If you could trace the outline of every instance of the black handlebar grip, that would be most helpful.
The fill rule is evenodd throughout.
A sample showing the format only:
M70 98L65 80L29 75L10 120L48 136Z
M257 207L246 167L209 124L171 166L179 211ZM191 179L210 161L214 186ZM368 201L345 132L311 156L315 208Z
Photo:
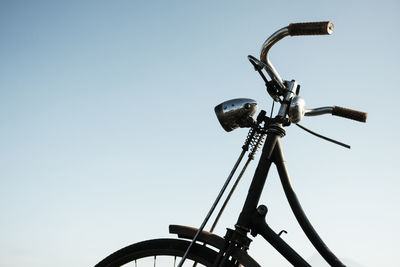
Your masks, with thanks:
M304 35L321 35L332 34L334 29L334 25L333 23L329 21L324 21L326 22L317 22L297 23L293 23L289 24L288 28L289 32L289 35L293 36Z
M366 122L367 117L367 113L350 109L337 106L334 106L332 111L332 115L338 116L354 120L362 122Z

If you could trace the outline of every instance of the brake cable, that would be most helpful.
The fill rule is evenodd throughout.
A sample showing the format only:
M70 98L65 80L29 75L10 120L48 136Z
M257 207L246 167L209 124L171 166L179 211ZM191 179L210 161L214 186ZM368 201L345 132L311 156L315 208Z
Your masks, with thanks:
M265 64L256 58L250 55L248 55L248 59L255 69L260 75L264 82L267 89L267 91L273 99L270 117L272 118L272 115L274 107L274 102L280 102L280 98L273 80L269 81L268 80L263 73L262 70L263 69ZM297 126L309 133L322 139L333 143L344 147L349 149L352 147L351 146L330 138L324 136L312 131L309 129L297 123L296 124Z
M297 126L309 133L318 137L322 139L333 143L344 147L350 149L351 147L351 146L335 140L324 136L310 130L303 126L298 123L296 123Z

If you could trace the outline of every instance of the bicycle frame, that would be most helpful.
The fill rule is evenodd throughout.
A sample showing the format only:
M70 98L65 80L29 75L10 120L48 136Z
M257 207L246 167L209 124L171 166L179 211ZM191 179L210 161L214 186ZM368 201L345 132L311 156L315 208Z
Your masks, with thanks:
M325 260L332 266L344 266L323 242L307 218L291 185L280 142L280 138L285 135L284 126L299 122L304 115L312 116L330 113L336 115L364 122L366 118L366 113L338 107L327 107L309 110L305 110L305 102L299 96L299 86L294 80L286 81L282 79L268 58L268 53L272 46L286 36L331 34L333 30L333 24L329 22L318 22L314 23L304 23L292 24L279 30L273 34L264 42L259 60L249 55L250 61L266 83L267 91L273 99L281 104L276 118L267 118L264 111L261 121L265 122L263 134L267 133L266 141L243 207L234 230L229 230L225 236L226 246L221 250L214 266L225 266L235 248L239 247L245 251L248 249L251 241L247 236L249 232L254 236L260 234L291 263L296 266L311 266L288 245L269 227L265 221L267 209L264 205L257 207L272 162L276 165L284 191L293 213L304 232L313 245ZM182 266L185 257L209 218L226 187L226 183L206 218L194 237L190 245L178 266ZM272 80L268 81L262 73L262 69L266 70ZM225 118L216 111L219 120L225 123ZM339 142L323 137L323 139L349 147ZM252 127L256 132L258 126L254 125L240 127ZM228 131L235 129L223 127ZM231 174L226 182L230 182ZM240 158L244 155L242 151ZM235 165L233 173L237 166Z
M198 236L199 241L214 247L220 251L214 265L215 267L220 266L225 266L230 257L240 261L240 264L247 267L259 267L260 265L246 253L252 240L246 236L251 233L254 237L259 234L293 265L303 267L310 266L305 260L269 227L265 220L267 209L264 205L258 206L260 197L272 163L276 165L281 182L286 196L293 212L298 222L306 235L311 242L324 259L332 266L342 267L345 266L327 247L314 229L304 213L295 193L291 185L280 141L280 138L284 136L285 132L281 124L274 123L267 126L267 137L244 204L235 226L235 230L228 229L224 238L205 231L201 231ZM170 225L170 233L178 234L178 237L183 238L193 239L199 229L176 225Z
M317 250L331 266L344 266L323 242L307 218L303 210L291 185L280 141L282 131L276 131L276 128L283 130L282 126L274 124L269 127L270 132L267 136L257 168L252 181L241 213L238 218L235 233L246 236L249 231L254 236L259 234L277 250L291 263L295 266L311 266L298 254L277 234L268 226L265 220L265 216L268 210L264 205L257 208L259 201L272 162L276 165L283 188L291 208L299 224L308 238Z
M169 225L170 233L178 234L178 238L191 239L190 243L186 241L178 244L189 243L185 251L177 246L177 240L168 240L168 247L165 247L165 240L158 239L153 242L137 243L119 250L103 260L100 264L108 264L131 261L136 259L135 249L142 252L143 247L139 249L136 245L150 244L154 251L149 252L152 256L161 255L182 256L178 266L182 266L188 256L193 245L198 241L214 247L216 251L209 249L206 263L214 267L233 266L260 267L258 263L248 255L247 251L252 240L248 236L249 232L253 237L260 235L293 265L302 267L310 265L276 233L269 227L265 219L268 207L258 204L272 163L276 166L286 197L299 224L309 240L330 266L339 267L345 266L327 247L312 226L305 214L291 185L281 145L280 140L286 133L284 128L292 123L297 125L308 132L331 142L350 148L349 146L334 140L315 133L297 123L305 116L315 116L325 114L330 114L366 123L367 113L337 106L311 109L305 109L305 102L299 95L300 87L295 80L283 80L271 63L268 57L268 52L273 45L286 36L331 34L333 30L333 23L327 22L297 23L292 23L271 35L264 43L259 60L252 56L247 57L265 82L267 91L275 102L280 102L280 109L274 118L267 117L265 111L261 111L255 121L252 117L257 109L256 101L249 99L235 99L223 102L214 109L223 129L229 132L239 127L251 128L239 157L206 217L198 229L177 225ZM224 238L203 230L230 182L246 152L251 147L249 157L220 210L210 231L212 232L231 195L262 141L266 134L266 138L261 155L249 188L248 193L234 230L228 229ZM263 73L264 68L270 77L270 82ZM171 253L171 244L175 250ZM196 244L197 250L200 245ZM208 249L202 248L203 252Z

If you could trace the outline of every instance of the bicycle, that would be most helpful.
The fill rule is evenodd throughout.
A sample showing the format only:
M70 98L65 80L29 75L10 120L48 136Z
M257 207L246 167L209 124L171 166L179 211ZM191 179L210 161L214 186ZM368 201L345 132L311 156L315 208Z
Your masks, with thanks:
M148 265L171 264L181 266L188 263L193 266L199 265L208 266L260 266L248 253L251 241L249 234L254 237L260 235L294 266L311 266L279 236L283 231L277 234L266 223L267 206L258 205L271 164L275 163L286 196L292 210L299 224L310 241L316 249L330 266L345 266L330 250L321 239L307 218L291 185L283 154L280 139L286 134L285 127L295 124L312 134L337 144L350 148L349 146L313 132L298 124L304 116L316 116L326 114L330 114L366 123L367 113L335 106L306 109L304 100L299 96L300 87L295 80L288 81L282 79L268 58L268 53L271 47L286 36L312 35L321 35L332 34L334 27L332 22L325 22L292 23L272 34L263 44L259 60L252 56L247 57L265 83L267 92L273 99L273 107L275 102L281 104L276 116L272 116L272 108L270 117L265 111L261 110L255 120L253 116L257 110L257 104L255 100L243 98L226 101L216 106L215 111L221 126L228 132L240 127L250 129L241 153L232 170L202 224L198 229L179 225L169 225L170 234L177 234L178 239L157 239L140 242L126 247L113 253L98 263L95 267L120 266L128 263ZM251 183L244 205L233 230L228 228L225 236L221 237L212 233L221 215L247 167L264 142L262 152ZM225 191L244 156L248 152L248 158L226 198L209 232L203 230L206 225ZM173 256L169 262L163 256ZM269 75L270 81L265 76L263 70Z

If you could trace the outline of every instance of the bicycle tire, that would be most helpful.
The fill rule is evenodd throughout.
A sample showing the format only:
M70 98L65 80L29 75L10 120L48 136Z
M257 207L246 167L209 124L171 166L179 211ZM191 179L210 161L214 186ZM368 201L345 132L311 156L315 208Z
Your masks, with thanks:
M124 265L130 263L134 264L131 266L141 267L140 263L146 263L146 266L161 266L156 264L157 257L162 257L163 262L162 266L166 266L164 261L167 256L172 256L171 262L171 266L175 266L179 263L180 257L182 257L190 243L188 241L177 239L154 239L132 244L113 253L94 266L97 267L115 267ZM194 244L189 253L186 261L185 262L185 266L193 266L196 261L198 266L212 266L217 256L217 252L205 246ZM153 259L155 263L151 263Z

